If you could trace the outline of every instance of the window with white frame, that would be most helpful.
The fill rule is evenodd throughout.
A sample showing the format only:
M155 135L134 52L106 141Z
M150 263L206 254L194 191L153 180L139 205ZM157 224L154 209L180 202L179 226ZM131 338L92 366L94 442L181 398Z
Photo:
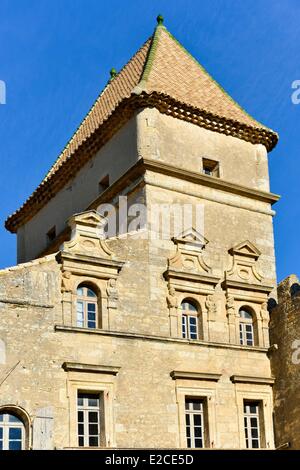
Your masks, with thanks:
M185 398L185 414L186 434L187 448L201 448L205 447L206 434L205 425L205 403L204 399L202 399L191 397L193 398Z
M101 433L102 421L104 418L100 408L101 402L101 395L93 393L84 393L78 392L77 399L77 414L78 436L78 447L100 447L102 438Z
M24 424L21 419L14 415L6 412L0 412L0 450L23 450L25 447L25 429Z
M241 345L252 346L254 345L254 335L253 316L249 309L245 308L241 308L239 312L239 323L240 343Z
M198 310L196 306L192 302L188 300L184 300L181 305L182 332L182 338L191 339L198 339L199 335L199 329Z
M98 312L98 297L94 290L90 287L82 284L77 289L77 304L76 302L77 316L76 325L79 327L95 329L100 327L99 323Z
M245 435L246 447L250 449L256 449L261 447L261 433L260 418L261 420L260 411L261 409L260 402L255 401L244 401L244 425Z

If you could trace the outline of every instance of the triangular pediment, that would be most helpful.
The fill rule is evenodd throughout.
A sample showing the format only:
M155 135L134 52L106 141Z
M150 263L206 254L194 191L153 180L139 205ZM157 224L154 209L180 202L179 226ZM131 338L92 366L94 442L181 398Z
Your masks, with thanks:
M244 242L240 243L229 250L230 253L234 255L246 256L257 259L261 254L260 250L252 243L248 240Z
M187 229L178 236L173 238L174 243L179 244L190 244L201 245L202 247L206 246L209 242L204 236L191 227L191 228Z
M101 226L106 223L106 221L105 217L101 216L98 212L94 210L89 210L91 211L87 211L73 215L69 220L69 222L72 226L73 223L92 227L96 227Z

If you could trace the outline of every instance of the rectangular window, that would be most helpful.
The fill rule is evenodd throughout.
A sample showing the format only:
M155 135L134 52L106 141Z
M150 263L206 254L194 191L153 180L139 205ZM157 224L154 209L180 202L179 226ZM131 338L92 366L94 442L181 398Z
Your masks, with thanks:
M101 431L100 400L101 396L98 394L86 393L82 393L78 392L77 401L77 413L78 435L78 447L99 447L101 440Z
M203 399L193 398L186 398L185 403L185 414L186 432L187 448L201 448L205 447L206 432L205 429L205 402Z
M242 345L253 346L254 344L254 336L253 327L252 323L246 323L240 322L239 328L240 332L240 344Z
M260 412L261 406L260 402L244 401L244 425L245 433L246 447L250 449L257 449L261 447L261 442L260 419Z
M182 336L183 338L192 339L197 339L198 337L198 320L197 316L183 314L182 317Z
M202 160L202 169L204 174L207 175L216 177L220 177L219 164L219 162L212 160L204 158Z

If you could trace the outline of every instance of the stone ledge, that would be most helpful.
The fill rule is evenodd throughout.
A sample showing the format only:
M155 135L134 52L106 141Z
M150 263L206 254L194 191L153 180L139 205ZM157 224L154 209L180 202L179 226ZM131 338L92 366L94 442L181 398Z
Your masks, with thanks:
M213 381L215 382L220 381L219 380L222 375L222 374L207 373L193 372L181 371L177 371L173 370L170 374L173 380L179 379L194 380Z
M41 303L28 300L21 299L5 298L0 298L0 304L3 303L15 305L24 306L31 306L41 308L54 308L54 305L50 304L41 304Z
M120 367L109 366L103 365L85 364L81 363L65 362L62 365L62 367L65 371L84 372L102 373L103 374L117 375L120 369Z
M234 383L246 383L259 384L272 385L275 383L275 379L271 377L272 378L261 377L249 376L231 375L230 380Z
M210 347L222 349L229 349L250 352L256 352L266 354L267 356L268 348L248 346L250 347L226 343L220 343L197 340L191 340L150 335L144 335L136 333L103 330L97 329L92 329L69 326L55 324L54 328L56 332L74 333L96 335L112 337L118 337L126 339L134 339L146 341L155 341L169 343L174 343L199 347L200 346Z

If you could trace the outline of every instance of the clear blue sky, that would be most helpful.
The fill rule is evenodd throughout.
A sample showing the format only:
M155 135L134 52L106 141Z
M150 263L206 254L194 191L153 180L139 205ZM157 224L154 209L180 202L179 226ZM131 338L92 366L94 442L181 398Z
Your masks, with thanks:
M291 103L291 83L300 78L300 0L71 0L0 0L0 80L5 80L7 87L7 105L0 105L1 198L0 203L0 267L14 265L16 260L15 236L5 231L4 221L32 192L64 146L107 81L110 68L115 67L118 71L153 31L157 14L162 12L167 27L178 39L207 69L213 76L248 112L280 134L280 143L270 155L271 190L282 195L282 200L276 205L275 232L278 276L279 280L293 272L300 275L300 253L298 249L300 210L299 201L300 159L300 107Z

